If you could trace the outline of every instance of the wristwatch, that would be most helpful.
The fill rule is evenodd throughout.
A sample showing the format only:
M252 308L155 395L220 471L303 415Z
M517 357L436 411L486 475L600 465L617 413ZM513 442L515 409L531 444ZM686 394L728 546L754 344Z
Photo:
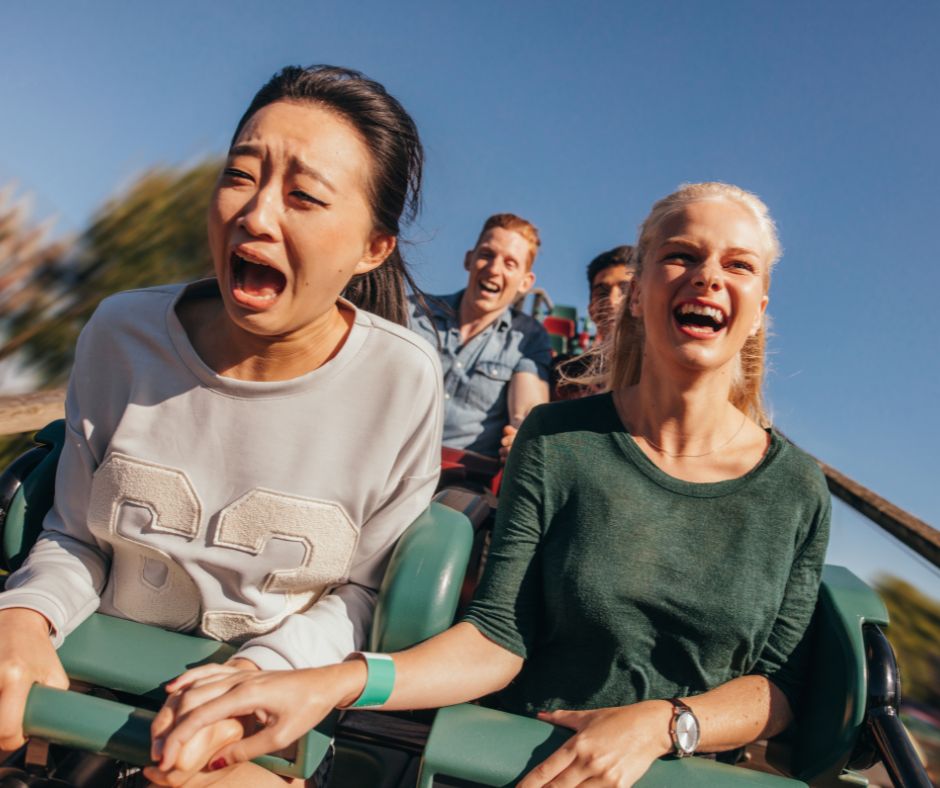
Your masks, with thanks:
M669 730L675 756L681 758L690 756L694 754L698 746L700 738L700 731L698 719L689 706L677 698L668 699L674 708Z

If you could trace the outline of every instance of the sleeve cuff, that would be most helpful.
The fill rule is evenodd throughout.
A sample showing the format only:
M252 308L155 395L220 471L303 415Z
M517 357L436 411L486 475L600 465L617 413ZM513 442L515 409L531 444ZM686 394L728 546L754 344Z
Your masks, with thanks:
M492 626L488 620L471 609L462 618L460 623L468 623L475 627L483 636L497 645L524 660L528 659L528 650L525 644L506 632L502 631L497 627Z

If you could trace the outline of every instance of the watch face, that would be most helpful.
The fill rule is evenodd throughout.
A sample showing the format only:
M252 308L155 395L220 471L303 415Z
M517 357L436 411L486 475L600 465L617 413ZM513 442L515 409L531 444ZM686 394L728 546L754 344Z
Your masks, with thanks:
M694 753L698 745L699 739L699 729L697 720L693 714L687 711L683 711L677 716L675 724L675 735L678 746L684 753L689 754Z

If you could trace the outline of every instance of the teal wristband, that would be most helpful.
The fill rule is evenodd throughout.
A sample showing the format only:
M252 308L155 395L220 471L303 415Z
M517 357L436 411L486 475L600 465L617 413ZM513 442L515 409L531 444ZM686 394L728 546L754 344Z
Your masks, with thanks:
M364 652L358 652L356 654L365 660L367 667L367 679L365 687L359 697L349 708L369 708L383 705L391 696L395 681L395 666L393 658L387 654Z

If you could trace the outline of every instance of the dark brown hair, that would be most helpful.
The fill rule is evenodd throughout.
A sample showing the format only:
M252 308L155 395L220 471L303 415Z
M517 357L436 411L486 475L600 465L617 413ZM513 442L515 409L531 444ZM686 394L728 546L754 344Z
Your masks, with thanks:
M337 113L353 125L361 135L373 159L372 176L370 186L370 204L376 228L398 238L402 216L407 221L414 219L420 207L420 193L424 155L416 125L403 106L378 83L353 70L327 65L316 65L307 67L287 66L273 76L257 93L235 129L233 144L248 120L263 107L279 101L312 102ZM383 264L366 274L354 277L342 294L358 307L402 325L408 322L407 287L411 288L421 298L397 243L395 249Z
M590 262L587 268L587 276L589 288L593 287L594 278L602 271L614 266L622 265L635 270L635 262L633 258L633 247L629 245L622 245L601 253Z

